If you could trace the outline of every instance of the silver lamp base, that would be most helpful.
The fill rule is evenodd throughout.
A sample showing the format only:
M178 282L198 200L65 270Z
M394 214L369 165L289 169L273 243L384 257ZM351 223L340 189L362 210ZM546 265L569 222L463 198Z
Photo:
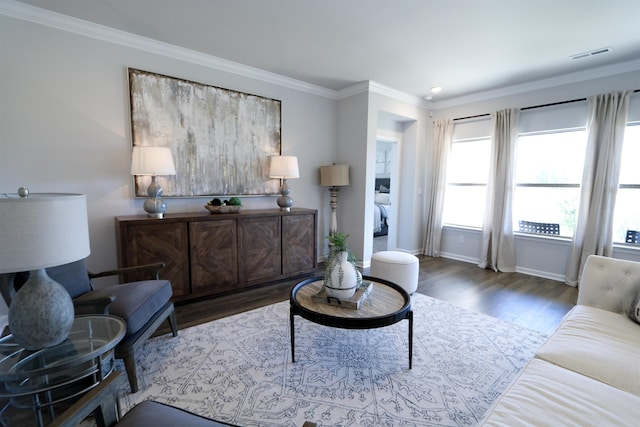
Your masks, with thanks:
M31 271L28 280L16 294L9 307L9 324L10 330L16 341L25 348L29 350L36 350L57 345L67 339L72 327L74 318L74 306L69 294L64 287L49 277L44 269Z
M146 211L149 217L154 218L163 218L166 211L167 207L162 198L161 198L163 191L158 181L157 176L153 175L152 180L147 190L149 197L145 201L143 205L144 210Z
M281 196L279 196L277 200L277 204L280 208L281 212L282 211L290 212L293 204L293 199L289 196L290 190L287 184L287 180L282 178L282 182L280 190Z

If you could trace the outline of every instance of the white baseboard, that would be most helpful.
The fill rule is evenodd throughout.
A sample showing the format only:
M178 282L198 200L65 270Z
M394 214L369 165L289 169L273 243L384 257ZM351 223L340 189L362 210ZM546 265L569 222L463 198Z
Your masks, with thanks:
M467 257L456 254L444 252L440 254L441 257L460 261L470 263L477 264L479 263L479 259L477 258Z
M516 266L516 272L533 276L539 277L556 281L565 282L565 275L557 274L552 273L528 268L524 268ZM441 253L441 257L476 264L476 266L479 262L479 259L475 258L461 256L458 254L445 253Z
M516 272L543 278L558 281L565 282L566 275L556 274L552 273L538 270L531 269L518 267L516 265Z

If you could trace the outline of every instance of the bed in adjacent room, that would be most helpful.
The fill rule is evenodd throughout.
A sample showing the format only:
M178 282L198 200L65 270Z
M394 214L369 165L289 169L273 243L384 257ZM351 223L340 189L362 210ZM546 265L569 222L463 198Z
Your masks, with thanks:
M377 178L375 188L376 192L374 198L374 237L384 236L388 234L388 229L390 222L390 178Z

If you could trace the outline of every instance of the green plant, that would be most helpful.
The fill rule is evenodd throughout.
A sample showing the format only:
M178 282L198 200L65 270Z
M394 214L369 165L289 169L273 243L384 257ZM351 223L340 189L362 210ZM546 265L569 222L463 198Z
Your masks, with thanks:
M355 265L357 261L355 256L347 246L346 242L350 234L340 232L336 232L324 237L329 241L329 248L330 252L328 257L330 262L335 256L335 255L341 252L347 252L348 256L347 260Z
M340 232L336 232L324 237L329 241L330 249L338 252L348 250L346 243L349 236L349 234L344 233Z

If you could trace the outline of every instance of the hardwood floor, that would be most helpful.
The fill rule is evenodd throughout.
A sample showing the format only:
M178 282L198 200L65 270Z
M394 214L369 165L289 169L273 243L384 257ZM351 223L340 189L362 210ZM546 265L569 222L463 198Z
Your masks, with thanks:
M578 290L561 282L519 273L496 273L491 270L484 270L473 264L442 258L421 257L418 292L475 311L479 312L550 335L557 327L564 316L576 303Z
M577 289L559 282L518 273L496 273L491 270L482 270L474 264L443 258L420 257L420 267L418 293L431 296L471 310L481 312L549 335L554 331L562 318L577 301ZM179 327L184 328L288 299L291 287L299 280L293 280L243 292L177 306L176 313ZM169 333L168 326L162 326L158 333ZM320 268L318 275L323 274ZM363 274L369 273L367 268Z

